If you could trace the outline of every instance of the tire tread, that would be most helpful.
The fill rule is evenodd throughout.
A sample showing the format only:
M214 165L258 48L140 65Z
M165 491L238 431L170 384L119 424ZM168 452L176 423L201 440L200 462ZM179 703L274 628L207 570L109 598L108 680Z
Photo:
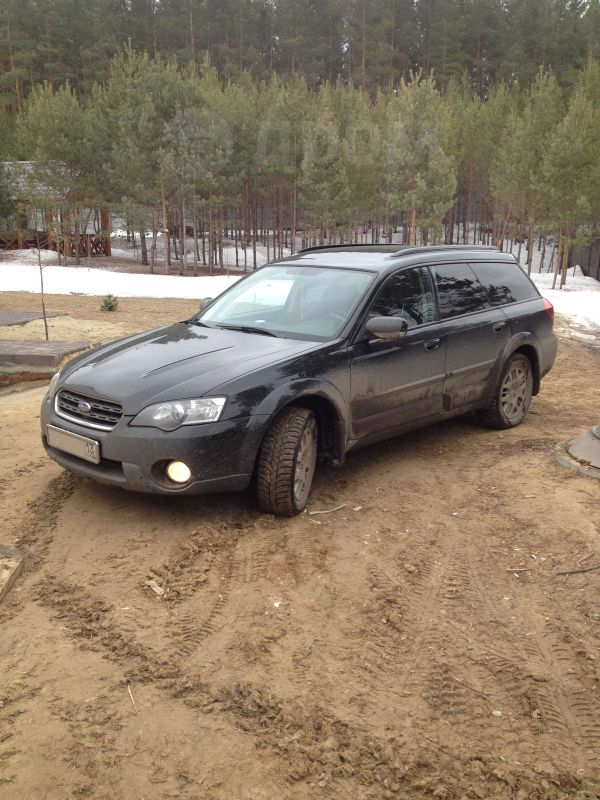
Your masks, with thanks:
M296 506L293 489L296 453L303 430L314 415L308 408L290 407L283 410L274 420L265 434L258 461L256 482L258 503L261 510L270 513L288 516L293 516L304 510Z

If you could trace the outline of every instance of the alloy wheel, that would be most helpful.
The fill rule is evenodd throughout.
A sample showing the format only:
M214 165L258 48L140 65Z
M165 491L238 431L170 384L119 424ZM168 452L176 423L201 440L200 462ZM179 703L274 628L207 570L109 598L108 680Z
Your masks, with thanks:
M512 366L507 373L501 386L500 399L501 408L504 415L509 422L514 423L523 418L527 410L531 397L533 383L531 369L526 366L522 363L517 363Z
M308 498L315 470L317 458L317 428L315 420L311 419L303 431L299 444L296 459L296 463L294 475L294 495L295 501L298 506L303 506Z

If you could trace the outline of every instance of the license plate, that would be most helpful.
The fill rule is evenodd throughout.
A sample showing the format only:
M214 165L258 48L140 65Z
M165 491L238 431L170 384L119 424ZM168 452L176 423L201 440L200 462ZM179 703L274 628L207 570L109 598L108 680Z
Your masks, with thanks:
M69 432L51 425L47 425L47 439L50 446L96 464L100 463L100 447L99 442L83 436Z

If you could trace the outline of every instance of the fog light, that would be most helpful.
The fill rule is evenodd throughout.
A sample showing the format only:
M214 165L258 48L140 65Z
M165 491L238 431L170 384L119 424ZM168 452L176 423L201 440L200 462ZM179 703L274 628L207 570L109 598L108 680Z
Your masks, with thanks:
M166 472L170 480L177 483L183 484L188 482L191 477L191 470L186 464L180 461L172 461L167 465Z

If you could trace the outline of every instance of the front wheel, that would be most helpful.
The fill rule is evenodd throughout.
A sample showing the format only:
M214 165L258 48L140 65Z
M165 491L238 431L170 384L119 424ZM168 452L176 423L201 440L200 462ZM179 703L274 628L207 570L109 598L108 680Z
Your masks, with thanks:
M505 365L501 373L492 406L483 416L484 422L492 427L499 429L506 429L514 427L520 424L527 414L533 393L533 373L531 363L525 355L519 353L512 356Z
M265 436L258 459L257 472L257 493L259 506L263 511L286 516L293 516L302 512L308 500L316 466L318 450L318 434L317 423L314 413L306 408L290 407L283 410L272 423Z

